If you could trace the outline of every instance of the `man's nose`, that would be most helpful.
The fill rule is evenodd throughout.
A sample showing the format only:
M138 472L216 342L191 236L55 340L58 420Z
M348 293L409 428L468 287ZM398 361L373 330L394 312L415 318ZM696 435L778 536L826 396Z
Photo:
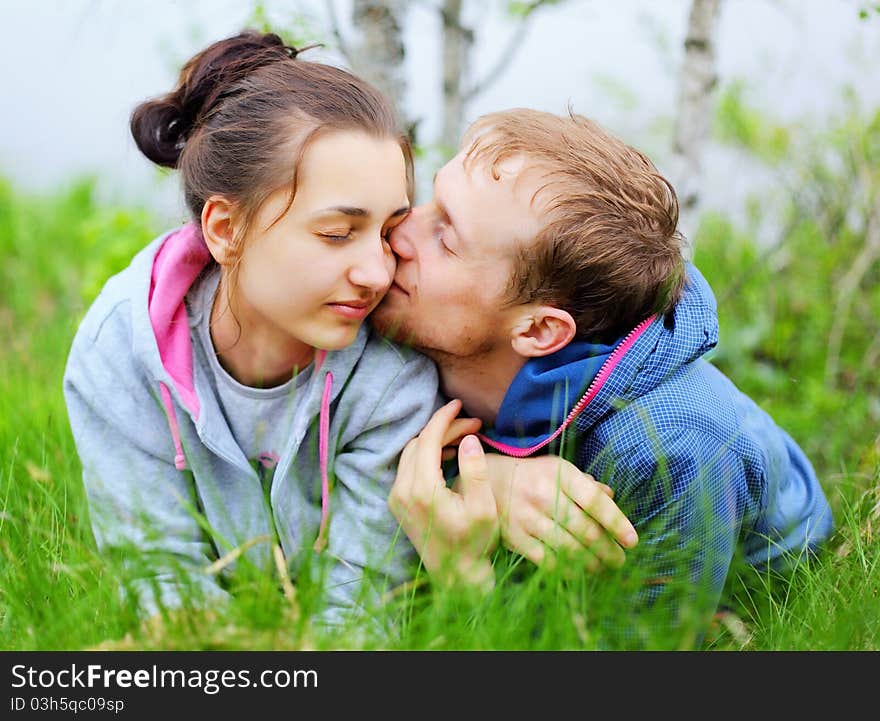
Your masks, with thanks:
M411 210L407 217L392 230L389 241L394 254L404 260L411 260L416 254L416 240L424 230L427 214L425 206L417 206Z

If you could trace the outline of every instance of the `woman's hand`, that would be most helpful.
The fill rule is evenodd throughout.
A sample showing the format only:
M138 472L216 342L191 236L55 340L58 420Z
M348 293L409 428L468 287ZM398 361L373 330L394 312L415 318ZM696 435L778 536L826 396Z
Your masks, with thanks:
M581 555L587 569L594 573L603 566L620 567L625 561L624 548L633 548L639 540L633 526L612 500L613 490L563 459L553 456L519 459L488 453L486 459L500 523L501 540L506 547L524 556L536 564L554 564L558 555L566 552Z
M460 401L454 400L437 410L420 435L408 443L401 456L396 478L389 497L389 506L417 551L433 581L445 585L475 586L488 591L494 587L494 572L488 556L498 545L499 527L495 498L489 484L486 457L477 437L472 435L479 427L479 421L472 419L455 419L461 407ZM447 487L442 470L441 459L443 448L463 435L458 450L460 481L456 491Z

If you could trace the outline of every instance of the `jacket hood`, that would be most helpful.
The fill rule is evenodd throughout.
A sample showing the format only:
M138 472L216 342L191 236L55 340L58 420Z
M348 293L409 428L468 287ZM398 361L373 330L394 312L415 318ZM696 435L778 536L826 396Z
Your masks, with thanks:
M186 309L184 299L190 288L212 258L200 231L192 222L167 236L153 259L148 299L148 314L162 364L185 406L196 420L199 416L200 406L195 390L193 374L193 354Z
M611 345L575 341L553 355L529 360L515 377L502 402L494 427L483 436L488 445L509 454L523 456L533 453L551 442L577 417L580 429L588 428L613 408L616 402L637 398L649 392L678 368L700 357L718 343L718 328L716 302L708 283L693 265L687 264L685 289L673 312L664 317L650 317Z
M186 302L187 295L212 260L199 227L194 223L189 223L159 237L136 256L132 263L133 281L128 281L119 294L132 300L133 325L132 350L156 382L164 385L200 426L202 422L211 424L210 434L219 429L213 421L217 414L204 412L211 399L204 396L199 370L195 368L189 314ZM316 351L315 365L323 371L331 371L336 379L341 382L349 377L354 370L366 344L369 334L368 324L363 323L353 344L336 351ZM342 391L338 383L333 390L331 401Z
M183 404L197 423L201 406L196 390L193 362L193 351L185 299L188 292L212 259L200 229L193 223L189 223L167 235L153 256L148 297L148 316L163 368ZM316 549L321 550L327 543L329 496L329 455L328 440L331 403L342 387L339 383L334 390L332 364L327 364L318 402L319 428L319 448L322 497L322 513ZM175 466L181 471L188 467L182 444L179 423L169 388L164 380L159 382L159 389L175 451ZM327 357L326 351L316 350L314 363L316 371L321 370ZM351 353L337 354L348 373L354 361ZM362 329L355 344L358 354L365 341L365 334Z

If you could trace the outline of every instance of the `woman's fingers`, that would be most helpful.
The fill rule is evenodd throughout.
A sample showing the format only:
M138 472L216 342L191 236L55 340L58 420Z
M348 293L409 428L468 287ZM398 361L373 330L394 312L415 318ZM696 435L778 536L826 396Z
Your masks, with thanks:
M456 418L449 426L444 433L442 441L442 446L457 446L461 439L468 435L477 433L481 427L481 423L480 419L472 418Z
M389 498L389 505L399 521L405 516L411 517L414 512L413 506L418 506L421 516L444 510L448 500L442 491L446 489L441 466L442 440L460 409L460 401L455 400L448 403L436 411L418 436L407 443L401 454L394 483Z
M446 487L441 466L444 439L474 426L472 422L455 423L461 404L456 399L437 410L418 436L407 444L401 455L396 478L389 497L389 504L407 536L420 554L429 573L440 578L449 576L482 586L488 583L491 567L485 555L497 545L498 531L497 509L488 479L488 471L484 453L477 437L469 433L462 439L459 449L459 465L462 477L460 494ZM475 569L480 569L480 579L472 578Z
M486 457L478 438L474 435L466 435L459 445L458 462L460 477L459 487L465 508L475 533L474 542L484 546L479 551L492 550L497 539L498 528L497 507L490 483Z
M416 439L410 442L412 446L412 457L405 460L409 462L408 470L410 475L408 486L410 495L423 505L435 505L437 511L443 510L448 499L442 491L446 489L442 473L442 456L443 440L460 410L461 402L454 399L436 411Z

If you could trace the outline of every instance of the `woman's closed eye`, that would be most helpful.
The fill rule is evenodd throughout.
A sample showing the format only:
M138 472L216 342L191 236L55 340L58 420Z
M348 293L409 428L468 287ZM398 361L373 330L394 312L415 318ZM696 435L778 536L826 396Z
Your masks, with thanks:
M316 234L322 238L335 243L347 241L352 237L352 229L347 229L345 230L320 231Z

